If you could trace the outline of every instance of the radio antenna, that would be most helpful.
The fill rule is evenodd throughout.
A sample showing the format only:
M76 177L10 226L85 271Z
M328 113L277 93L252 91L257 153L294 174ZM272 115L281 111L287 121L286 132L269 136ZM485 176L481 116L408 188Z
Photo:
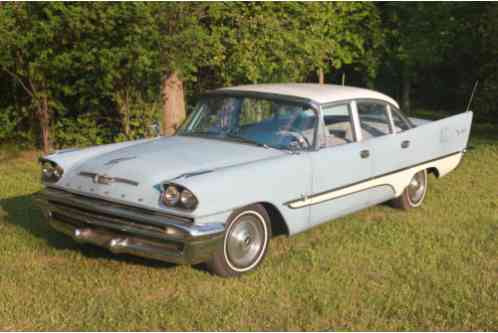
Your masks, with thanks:
M470 107L476 90L479 82L479 80L476 80L476 81L473 88L472 92L467 105L466 111L470 111Z

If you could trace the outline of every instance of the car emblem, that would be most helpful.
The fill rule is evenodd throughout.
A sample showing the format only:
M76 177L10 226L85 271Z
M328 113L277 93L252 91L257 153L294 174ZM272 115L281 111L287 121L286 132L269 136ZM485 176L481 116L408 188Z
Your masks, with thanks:
M112 183L115 180L111 177L103 175L95 174L93 178L93 182L96 184L108 185Z
M92 172L89 172L83 171L79 173L79 175L84 177L88 177L92 179L93 183L98 184L108 185L112 183L122 183L134 186L138 186L139 182L133 180L117 177L113 177L105 175Z

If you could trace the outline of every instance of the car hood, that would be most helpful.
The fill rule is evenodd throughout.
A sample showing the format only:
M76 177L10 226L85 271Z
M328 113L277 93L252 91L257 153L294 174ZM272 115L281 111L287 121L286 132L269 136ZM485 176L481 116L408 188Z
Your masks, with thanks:
M186 174L215 170L220 168L247 163L282 155L283 153L276 150L234 142L230 142L212 139L182 136L161 138L116 150L87 160L74 169L72 173L95 173L132 180L137 182L141 182L148 178L161 182L179 177Z
M153 208L163 208L159 202L160 184L183 176L194 177L196 173L214 172L221 168L231 167L284 156L286 152L241 143L195 137L179 136L174 136L140 142L87 158L69 168L59 182L53 186L74 192ZM115 180L107 185L95 181L95 174L111 177Z

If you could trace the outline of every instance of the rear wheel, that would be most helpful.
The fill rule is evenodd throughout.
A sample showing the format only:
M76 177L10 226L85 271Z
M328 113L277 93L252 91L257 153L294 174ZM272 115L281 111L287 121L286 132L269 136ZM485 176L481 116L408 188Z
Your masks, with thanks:
M427 170L423 170L418 172L414 175L410 181L409 185L406 187L401 196L392 200L393 207L404 209L414 208L421 205L425 197L427 190Z
M246 272L253 271L262 261L266 254L271 236L271 229L269 216L263 206L256 204L244 208L234 213L229 219L226 230L222 247L217 250L212 258L207 263L208 268L213 273L225 277L236 276Z

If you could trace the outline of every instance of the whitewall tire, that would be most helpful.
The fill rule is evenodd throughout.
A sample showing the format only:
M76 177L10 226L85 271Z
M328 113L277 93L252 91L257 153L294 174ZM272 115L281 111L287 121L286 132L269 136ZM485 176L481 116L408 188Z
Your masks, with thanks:
M256 204L244 208L234 212L228 220L222 248L218 249L207 265L211 272L224 277L235 276L255 270L263 260L267 252L271 236L271 226L269 216L263 206Z

